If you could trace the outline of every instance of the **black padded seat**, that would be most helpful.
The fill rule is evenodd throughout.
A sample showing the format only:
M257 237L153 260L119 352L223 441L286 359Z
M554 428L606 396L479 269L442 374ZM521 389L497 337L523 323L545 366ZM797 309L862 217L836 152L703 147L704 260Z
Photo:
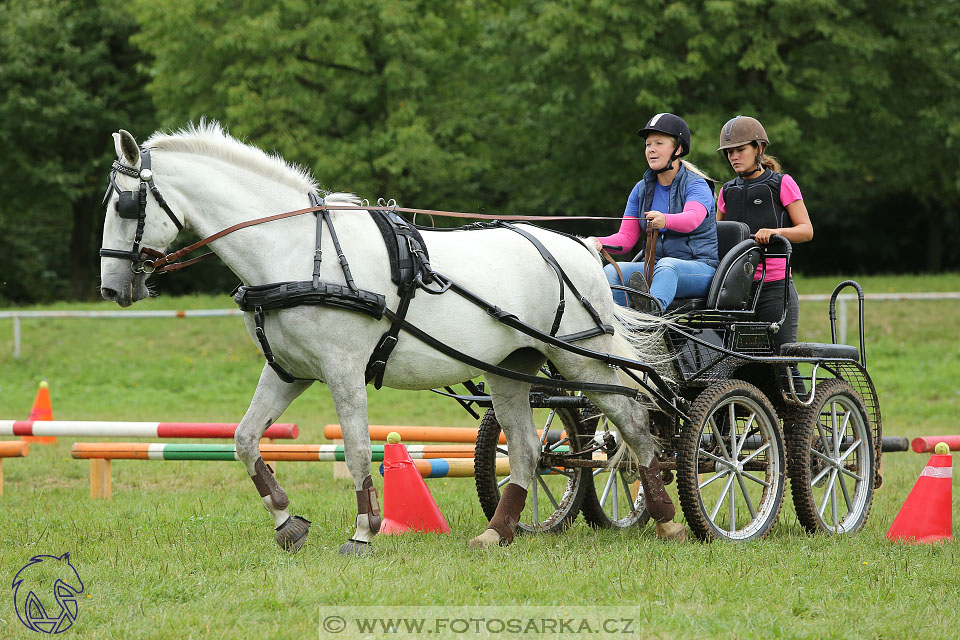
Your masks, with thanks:
M794 343L785 343L781 345L780 356L802 358L820 358L832 360L847 359L859 361L859 351L858 347L843 344L817 343L798 342Z
M706 309L735 310L741 311L749 308L754 275L761 256L761 251L755 241L751 239L748 225L734 221L717 221L718 253L721 259L708 291L706 298L676 298L667 309L667 313L681 313Z

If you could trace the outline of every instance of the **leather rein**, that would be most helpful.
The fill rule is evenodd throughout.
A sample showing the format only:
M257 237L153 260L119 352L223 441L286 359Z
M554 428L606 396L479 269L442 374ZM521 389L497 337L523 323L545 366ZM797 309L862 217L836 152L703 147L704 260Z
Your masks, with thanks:
M177 251L165 255L158 251L144 247L141 252L157 260L144 260L142 263L145 273L160 273L182 269L213 256L212 252L191 259L177 262L183 257L227 235L244 228L283 219L326 210L351 210L364 211L375 210L430 215L456 218L513 221L575 221L592 220L619 221L619 218L591 216L537 216L481 214L406 208L392 206L326 205L319 205L250 220L233 225Z

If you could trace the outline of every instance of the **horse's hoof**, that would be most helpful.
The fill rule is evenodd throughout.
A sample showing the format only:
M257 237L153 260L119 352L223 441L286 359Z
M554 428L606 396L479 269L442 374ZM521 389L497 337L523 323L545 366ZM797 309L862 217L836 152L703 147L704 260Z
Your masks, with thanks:
M666 522L660 522L656 523L656 533L657 537L664 540L679 541L683 541L687 539L687 531L683 524L675 522L670 521Z
M351 538L339 548L338 553L341 555L347 555L359 557L369 555L373 553L373 546L367 541L356 540Z
M482 549L500 545L507 544L498 532L491 528L487 528L483 533L469 541L469 547L472 549Z
M298 552L306 540L311 522L299 516L291 516L275 529L275 539L278 545L286 551L293 553Z

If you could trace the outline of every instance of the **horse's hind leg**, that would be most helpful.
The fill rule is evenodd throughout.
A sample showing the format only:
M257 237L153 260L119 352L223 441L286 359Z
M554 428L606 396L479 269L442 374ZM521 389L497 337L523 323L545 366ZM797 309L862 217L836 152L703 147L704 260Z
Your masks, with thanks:
M531 384L487 374L486 378L491 388L491 397L498 421L503 429L508 445L511 481L503 489L494 516L490 520L485 531L469 541L472 548L482 548L512 542L526 498L528 486L533 480L539 458L540 441L537 435L529 399Z
M275 538L278 545L291 552L298 551L307 537L310 522L299 516L290 516L288 510L289 500L285 492L276 481L272 468L263 461L259 449L259 443L263 433L283 412L293 400L311 385L313 381L296 381L289 384L280 380L268 364L263 370L251 403L236 431L235 439L237 456L243 462L257 489L264 506L273 517L276 529Z
M627 449L636 456L639 466L641 483L643 487L646 508L657 525L657 535L662 538L681 539L686 537L686 531L683 525L673 522L675 507L665 488L660 472L660 467L656 454L658 447L650 432L649 411L634 399L623 395L593 392L587 394L590 399L616 426ZM622 384L614 370L602 363L564 354L554 358L554 364L562 374L569 379L617 385Z

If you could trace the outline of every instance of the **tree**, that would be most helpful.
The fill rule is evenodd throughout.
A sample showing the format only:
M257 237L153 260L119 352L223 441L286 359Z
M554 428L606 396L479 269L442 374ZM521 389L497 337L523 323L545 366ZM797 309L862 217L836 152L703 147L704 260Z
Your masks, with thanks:
M177 127L206 115L221 120L233 134L312 168L321 183L329 189L350 191L367 198L396 198L404 203L476 207L481 186L475 180L488 160L475 142L484 107L481 90L472 77L461 72L474 52L464 44L477 19L470 3L453 3L442 0L340 0L319 4L295 0L194 1L166 7L149 0L136 0L134 7L143 31L134 40L154 57L154 79L149 86L166 125Z
M139 69L145 58L127 42L136 25L113 4L89 0L10 0L0 5L0 104L0 231L6 250L0 252L0 299L23 301L57 298L90 298L94 293L102 212L100 201L114 152L110 132L122 128L153 126L153 108L143 88L145 80Z

